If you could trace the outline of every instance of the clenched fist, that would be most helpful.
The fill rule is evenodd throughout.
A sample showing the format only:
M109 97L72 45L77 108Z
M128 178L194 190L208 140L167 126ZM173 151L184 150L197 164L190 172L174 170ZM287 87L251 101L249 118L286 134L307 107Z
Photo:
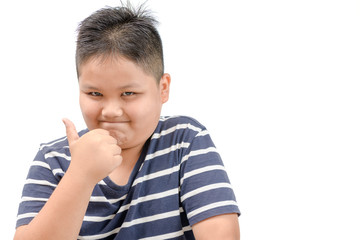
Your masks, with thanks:
M107 176L116 168L120 165L122 161L121 150L116 139L110 135L109 131L102 129L96 129L88 132L81 137L80 138L73 123L67 119L63 119L66 129L66 133L69 144L71 156L71 162L68 170L94 185Z

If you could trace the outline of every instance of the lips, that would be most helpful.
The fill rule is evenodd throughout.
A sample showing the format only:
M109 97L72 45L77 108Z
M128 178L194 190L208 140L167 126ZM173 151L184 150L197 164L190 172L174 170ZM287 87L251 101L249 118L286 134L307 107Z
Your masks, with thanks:
M124 125L129 123L129 121L100 121L100 126L105 129L112 129L116 128L115 129L120 127L120 128L124 126Z

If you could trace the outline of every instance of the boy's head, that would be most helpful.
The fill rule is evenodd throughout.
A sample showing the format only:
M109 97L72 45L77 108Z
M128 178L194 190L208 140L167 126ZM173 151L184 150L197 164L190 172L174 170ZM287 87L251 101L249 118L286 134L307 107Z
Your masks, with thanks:
M164 72L163 54L161 38L155 27L157 21L152 17L148 13L143 7L135 9L128 4L128 6L108 8L104 8L97 11L81 22L79 26L78 32L76 52L76 66L78 78L81 74L81 66L89 60L93 58L123 57L135 63L146 73L153 76L159 82Z
M158 123L161 112L162 104L168 100L169 95L170 75L163 72L163 60L160 36L153 25L155 21L143 11L127 7L107 8L97 11L81 23L79 30L76 58L79 88L80 92L79 97L80 106L84 119L89 130L100 129L105 129L116 139L123 150L135 150L143 146L146 141L153 133Z

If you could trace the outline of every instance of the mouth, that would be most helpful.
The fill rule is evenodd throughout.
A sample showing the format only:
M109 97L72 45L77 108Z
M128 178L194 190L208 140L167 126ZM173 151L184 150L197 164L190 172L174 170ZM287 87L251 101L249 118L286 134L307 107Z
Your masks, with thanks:
M127 141L127 138L125 134L127 131L128 127L126 125L131 121L99 121L100 125L101 128L106 130L109 131L110 135L117 139L118 143L119 146Z
M119 130L123 129L123 131L125 126L129 124L130 121L100 121L99 124L101 128L108 130Z
M100 121L99 120L100 124L109 125L125 124L131 122L129 121Z

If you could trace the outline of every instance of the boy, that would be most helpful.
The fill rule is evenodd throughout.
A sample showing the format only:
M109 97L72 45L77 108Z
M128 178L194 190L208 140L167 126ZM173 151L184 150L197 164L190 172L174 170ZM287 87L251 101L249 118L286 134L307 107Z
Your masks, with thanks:
M169 99L170 75L163 72L163 56L161 39L155 27L155 20L140 7L137 11L130 6L117 8L105 8L96 12L84 20L79 27L76 54L76 62L80 94L79 99L81 110L88 129L78 132L70 120L64 119L67 137L42 145L30 169L19 208L15 239L199 239L239 239L238 210L234 195L221 160L206 129L195 120L187 117L160 117L162 104Z

